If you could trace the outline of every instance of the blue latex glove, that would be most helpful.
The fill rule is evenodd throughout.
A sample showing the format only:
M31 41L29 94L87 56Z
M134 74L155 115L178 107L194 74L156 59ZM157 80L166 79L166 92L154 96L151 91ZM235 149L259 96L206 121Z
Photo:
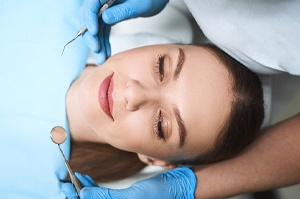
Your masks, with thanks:
M103 12L101 20L97 16L99 10L108 0L84 0L83 4L81 8L81 12L83 20L83 24L85 24L88 30L83 36L86 43L94 53L94 55L98 63L101 64L111 55L110 48L109 40L110 26L109 26L124 20L137 17L147 17L152 16L159 13L165 7L169 0L116 0L112 6ZM103 20L107 25L103 24Z
M76 174L78 179L84 188L80 191L80 199L123 199L132 198L155 199L193 199L196 185L196 178L194 172L190 169L186 167L180 167L161 174L156 175L150 178L136 182L128 188L122 189L111 189L99 187L95 181L89 176L83 176L77 173ZM68 199L78 199L75 189L72 184L68 183L64 183L62 189Z
M103 13L102 17L105 23L110 24L114 24L127 19L138 17L148 17L153 16L157 14L161 11L162 11L169 1L170 0L142 0L144 1L138 0L116 0L113 6L108 9Z
M81 26L86 25L86 26L88 30L84 33L83 38L85 42L90 49L93 53L96 60L98 64L103 64L106 60L108 58L111 56L111 49L109 41L109 36L111 28L111 25L108 25L103 22L102 18L98 18L97 15L98 12L101 7L107 1L101 0L102 1L94 0L85 0L83 4L80 9L81 17L82 15L81 22ZM95 23L96 25L96 30L95 27Z

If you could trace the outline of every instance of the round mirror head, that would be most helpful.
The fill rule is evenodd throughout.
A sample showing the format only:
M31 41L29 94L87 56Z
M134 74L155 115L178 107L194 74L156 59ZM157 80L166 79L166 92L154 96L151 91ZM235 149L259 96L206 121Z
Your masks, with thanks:
M57 144L62 144L65 140L67 136L67 134L64 128L60 127L61 126L58 126L54 127L51 131L50 136L53 142Z

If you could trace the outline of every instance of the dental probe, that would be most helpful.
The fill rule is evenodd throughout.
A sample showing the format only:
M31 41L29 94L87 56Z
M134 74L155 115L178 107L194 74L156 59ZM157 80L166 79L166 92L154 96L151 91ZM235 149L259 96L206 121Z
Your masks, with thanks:
M66 44L65 45L63 48L61 55L62 56L67 45L74 41L75 40L80 36L84 34L87 30L87 28L84 24L84 26L79 29L81 30L79 30L74 38ZM102 14L106 9L112 5L115 0L109 0L107 3L102 6L97 15L98 17L99 18L100 18Z
M65 157L63 152L60 147L60 143L61 145L65 140L67 136L67 134L64 128L63 128L59 126L55 126L51 131L50 136L52 140L58 147L63 157L65 164L66 167L70 177L72 184L73 184L78 195L78 196L80 195L80 191L82 188L80 183L74 174L68 162Z

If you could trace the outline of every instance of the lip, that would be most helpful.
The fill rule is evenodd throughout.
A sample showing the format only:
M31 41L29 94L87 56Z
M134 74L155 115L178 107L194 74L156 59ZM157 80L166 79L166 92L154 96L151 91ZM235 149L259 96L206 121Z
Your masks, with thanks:
M113 109L113 104L114 104L113 100L112 95L114 88L113 74L108 76L101 82L98 92L98 96L99 104L101 108L106 114L109 117L113 120L114 120L112 115Z

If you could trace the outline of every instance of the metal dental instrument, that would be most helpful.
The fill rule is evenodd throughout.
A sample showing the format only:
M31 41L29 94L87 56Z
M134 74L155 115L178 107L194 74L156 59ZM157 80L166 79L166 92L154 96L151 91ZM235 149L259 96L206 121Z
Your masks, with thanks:
M76 177L73 172L68 162L65 157L63 152L60 147L60 143L61 144L65 141L67 134L64 128L63 128L59 126L55 126L51 131L50 136L53 142L58 145L58 147L64 159L65 164L67 168L71 181L75 188L78 195L79 197L80 193L81 188L82 189L81 185Z
M62 56L67 45L69 44L75 40L80 36L84 34L87 30L87 28L84 24L84 26L79 29L81 30L79 30L74 38L66 44L65 45L63 48L61 55ZM100 18L102 14L106 9L112 5L115 0L108 0L108 2L102 6L97 15L98 17L99 18Z

